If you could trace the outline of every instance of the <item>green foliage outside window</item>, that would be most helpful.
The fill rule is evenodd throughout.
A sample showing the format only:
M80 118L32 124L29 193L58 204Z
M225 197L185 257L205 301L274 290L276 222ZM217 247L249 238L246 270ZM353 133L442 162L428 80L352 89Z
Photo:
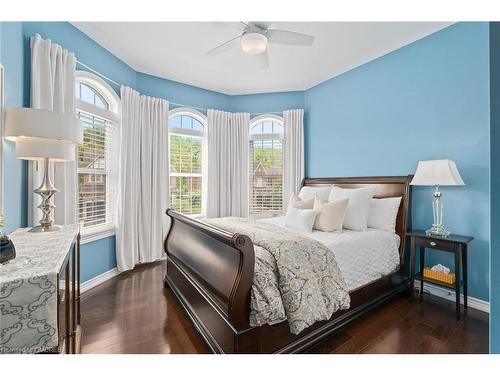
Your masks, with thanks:
M281 213L282 209L282 198L283 182L282 173L283 159L282 140L256 140L250 142L251 173L254 175L251 184L251 199L250 212L254 214L259 213Z
M170 207L183 213L189 215L202 213L202 139L198 137L175 135L170 135Z

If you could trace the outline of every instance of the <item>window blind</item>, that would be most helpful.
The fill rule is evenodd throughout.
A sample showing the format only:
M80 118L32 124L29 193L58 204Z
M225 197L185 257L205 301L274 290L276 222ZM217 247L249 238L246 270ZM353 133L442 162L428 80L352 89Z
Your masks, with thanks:
M111 221L111 206L108 193L109 185L109 157L111 150L111 139L113 132L113 126L111 122L99 117L79 111L77 115L83 124L83 144L79 147L78 154L78 219L80 224L85 228L98 226L106 224Z
M178 211L189 215L202 213L202 138L199 137L171 134L170 139L170 207Z
M283 172L283 143L281 139L251 139L249 145L249 158L250 164L249 168L250 176L250 214L254 216L269 216L281 214L282 210Z

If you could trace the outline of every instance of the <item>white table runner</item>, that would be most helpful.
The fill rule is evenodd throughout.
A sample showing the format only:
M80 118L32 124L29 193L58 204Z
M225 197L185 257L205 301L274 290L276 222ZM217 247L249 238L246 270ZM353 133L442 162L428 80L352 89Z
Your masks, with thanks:
M79 225L66 225L60 231L44 233L28 233L29 228L20 228L9 235L16 249L16 259L6 264L0 266L0 353L34 353L45 351L58 345L57 318L57 275L60 270L66 256L71 248L72 243L79 230Z

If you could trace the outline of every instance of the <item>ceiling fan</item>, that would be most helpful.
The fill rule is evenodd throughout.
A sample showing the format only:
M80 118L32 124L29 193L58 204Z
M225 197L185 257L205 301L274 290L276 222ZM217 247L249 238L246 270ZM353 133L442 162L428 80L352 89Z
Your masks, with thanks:
M240 22L240 28L242 32L237 36L207 52L207 56L214 56L234 48L238 40L241 48L247 54L257 56L261 67L265 69L269 67L269 59L267 51L267 47L268 43L301 46L310 46L314 43L315 37L311 35L290 31L274 29L270 29L270 24L262 22Z

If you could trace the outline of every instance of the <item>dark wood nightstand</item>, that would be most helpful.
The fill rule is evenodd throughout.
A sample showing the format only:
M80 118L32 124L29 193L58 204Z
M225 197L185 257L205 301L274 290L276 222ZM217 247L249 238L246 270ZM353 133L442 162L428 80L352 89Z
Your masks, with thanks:
M410 265L411 287L414 288L415 279L420 280L420 295L423 299L423 284L425 282L449 289L454 290L456 294L456 317L460 320L460 286L463 285L464 305L464 313L467 309L467 261L468 245L473 239L473 237L457 235L449 235L448 237L430 236L426 235L425 231L416 230L405 234L410 238L411 245L410 248ZM455 273L455 283L451 284L424 277L423 274L425 255L426 249L434 249L454 253ZM420 272L415 274L415 255L417 246L420 246Z

